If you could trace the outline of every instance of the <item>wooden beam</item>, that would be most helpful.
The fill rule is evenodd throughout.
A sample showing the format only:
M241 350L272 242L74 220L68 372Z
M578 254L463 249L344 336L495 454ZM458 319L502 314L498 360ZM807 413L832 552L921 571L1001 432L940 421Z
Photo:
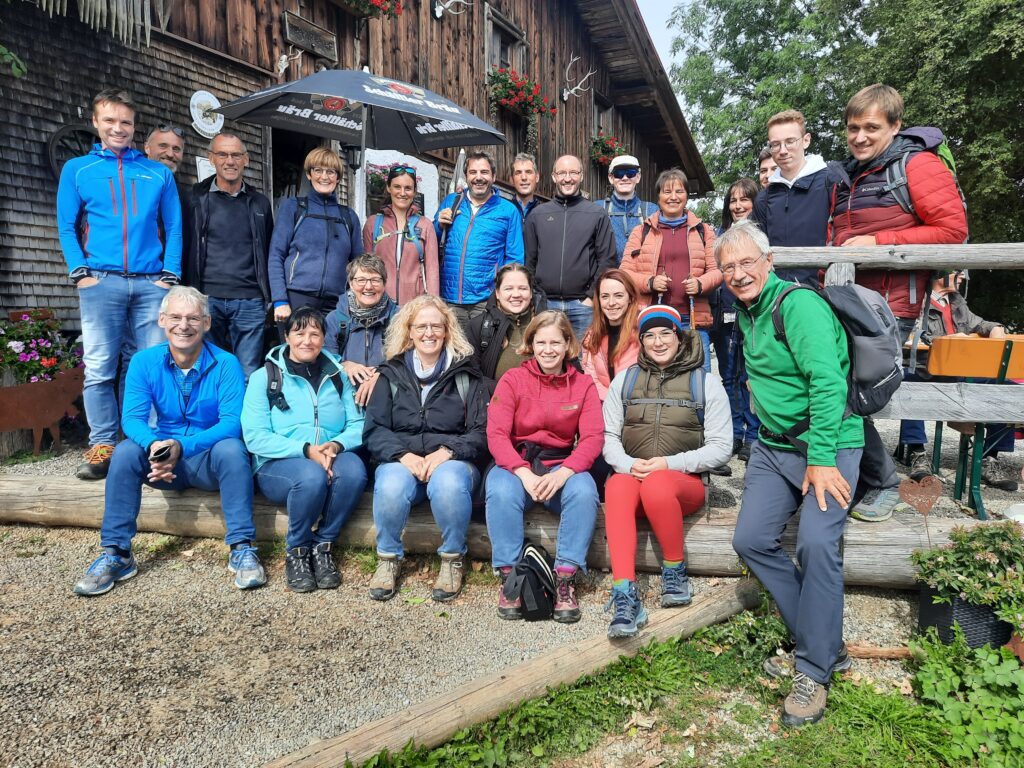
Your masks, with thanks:
M623 656L634 656L652 639L687 638L699 629L721 621L743 610L755 607L759 600L759 587L755 581L746 578L738 583L719 586L684 609L653 611L648 625L637 637L613 643L602 635L570 644L513 667L469 682L448 693L425 701L388 717L369 723L338 737L317 741L303 749L268 763L266 768L328 768L341 765L347 760L360 765L385 749L395 754L411 741L417 746L430 748L443 743L459 730L495 717L510 707L544 694L547 689L575 681L581 676L599 671Z
M939 270L944 269L1024 269L1024 243L985 244L915 245L832 248L828 247L780 248L773 249L773 262L776 267L823 267L835 261L851 262L863 269Z
M916 585L909 555L914 549L947 543L950 530L957 525L974 525L976 520L935 518L929 521L930 537L922 517L914 513L903 513L884 523L865 523L849 518L845 538L844 576L847 584L909 589ZM86 482L64 477L0 475L0 522L96 528L102 523L105 482ZM221 538L225 532L218 494L194 490L172 492L143 487L142 504L138 518L138 530L183 536ZM689 572L703 576L742 576L743 568L731 545L737 517L737 510L706 509L685 519L685 546ZM411 554L432 554L440 544L440 534L426 505L414 509L403 535L406 551ZM339 541L341 545L373 548L376 542L372 516L372 494L365 493L344 528ZM283 537L288 529L286 512L258 496L253 508L258 540ZM526 513L525 534L554 553L559 518L538 507ZM660 572L661 558L657 543L645 520L638 520L637 569L646 572ZM602 571L611 568L602 506L588 553L588 566ZM489 561L492 547L485 524L473 520L468 529L467 541L470 557ZM791 555L795 552L797 515L788 527L782 542Z
M1024 422L1024 387L992 384L913 382L903 382L890 401L874 418L997 423L1013 423Z

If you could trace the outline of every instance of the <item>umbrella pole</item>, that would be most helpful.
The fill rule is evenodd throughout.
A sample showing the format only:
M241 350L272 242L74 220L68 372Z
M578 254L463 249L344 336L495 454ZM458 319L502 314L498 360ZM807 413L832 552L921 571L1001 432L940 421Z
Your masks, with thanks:
M366 157L368 122L368 108L365 102L362 105L362 124L361 135L360 158L361 164L360 171L365 179Z

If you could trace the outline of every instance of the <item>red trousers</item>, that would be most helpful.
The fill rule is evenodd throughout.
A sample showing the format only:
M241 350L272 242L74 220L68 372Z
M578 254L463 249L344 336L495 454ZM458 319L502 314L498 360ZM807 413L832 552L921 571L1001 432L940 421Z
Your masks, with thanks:
M605 491L605 512L607 535L613 578L635 580L635 565L637 542L636 516L642 508L661 547L663 560L682 561L684 557L683 517L696 511L703 505L705 498L704 486L701 477L672 470L662 470L652 473L641 482L629 474L613 474L607 481Z

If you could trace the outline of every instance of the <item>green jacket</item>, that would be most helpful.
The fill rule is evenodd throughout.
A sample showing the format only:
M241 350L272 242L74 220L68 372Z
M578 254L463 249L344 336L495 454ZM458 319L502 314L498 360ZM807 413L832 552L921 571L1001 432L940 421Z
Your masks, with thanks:
M771 310L776 298L788 284L772 272L755 302L748 308L737 302L737 320L744 337L744 353L754 409L766 430L781 434L808 415L811 425L801 438L808 443L808 465L834 466L838 449L864 447L863 419L853 414L844 419L848 391L847 380L850 364L845 333L839 321L824 300L810 291L800 290L786 298L781 307L789 348L775 337ZM792 451L791 444L767 439L762 432L759 438L771 447Z

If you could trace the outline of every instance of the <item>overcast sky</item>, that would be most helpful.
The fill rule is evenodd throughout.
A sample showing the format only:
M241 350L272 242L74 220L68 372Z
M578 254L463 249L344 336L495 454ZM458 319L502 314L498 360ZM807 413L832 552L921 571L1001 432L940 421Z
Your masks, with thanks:
M677 0L637 0L640 11L663 64L665 71L669 72L671 64L670 57L670 51L672 40L677 32L668 29L668 20L672 10L677 4Z

